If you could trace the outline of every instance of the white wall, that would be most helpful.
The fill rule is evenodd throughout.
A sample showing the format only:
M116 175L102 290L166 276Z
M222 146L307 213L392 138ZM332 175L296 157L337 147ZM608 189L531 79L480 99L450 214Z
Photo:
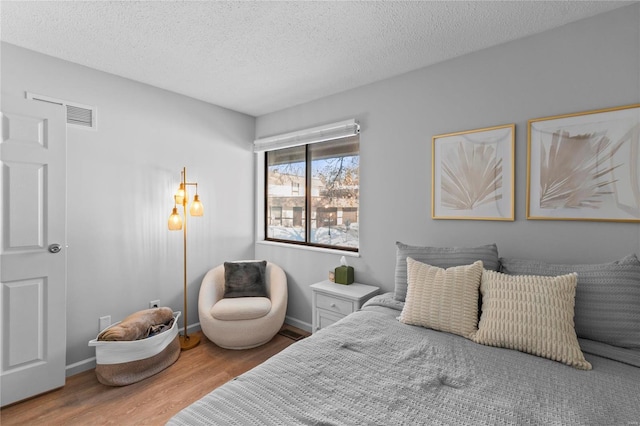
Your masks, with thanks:
M189 220L188 257L189 324L198 323L197 298L201 279L208 269L226 260L252 258L254 250L253 161L254 118L189 98L3 43L2 48L2 95L24 97L25 91L96 106L98 110L98 131L68 129L68 204L67 365L81 364L95 355L95 350L86 343L97 335L99 316L110 315L115 322L138 310L147 308L149 301L156 299L176 310L183 310L182 271L182 233L167 231L167 220L173 206L173 194L177 188L182 167L186 165L189 181L197 181L206 215Z
M68 132L68 287L67 364L81 363L95 355L86 343L98 333L98 316L111 315L114 322L157 299L176 310L182 310L181 233L170 233L165 229L181 167L187 166L190 180L198 180L206 216L190 221L189 248L189 324L197 323L196 302L200 281L207 269L228 259L263 258L279 263L288 273L290 298L288 316L302 325L311 323L310 283L325 279L329 270L338 265L339 255L257 244L254 249L254 158L250 147L252 139L354 117L361 121L361 258L348 258L356 269L356 279L392 291L395 260L395 241L429 245L473 245L496 242L502 256L532 257L547 261L596 262L612 260L640 250L640 226L636 224L552 221L526 221L524 212L526 176L526 123L527 119L640 102L640 5L635 5L397 77L255 119L246 115L2 43L2 96L24 96L25 90L99 107L98 132L72 129ZM430 218L431 158L431 135L516 122L516 222L435 221ZM383 195L394 193L395 205Z
M257 118L256 137L262 137L349 118L357 118L361 124L361 187L360 258L351 260L357 281L381 286L385 291L393 291L396 241L419 245L454 246L497 243L500 255L511 257L530 257L546 261L590 263L614 260L632 252L640 253L640 228L639 224L554 221L528 221L525 217L527 119L640 103L640 3L537 35L481 51L394 78ZM431 135L505 124L516 123L516 222L432 220L430 211L431 195ZM257 243L256 258L264 258L280 264L288 273L290 298L288 316L307 324L311 322L311 295L308 285L327 278L327 272L338 264L339 256L291 248L276 247Z

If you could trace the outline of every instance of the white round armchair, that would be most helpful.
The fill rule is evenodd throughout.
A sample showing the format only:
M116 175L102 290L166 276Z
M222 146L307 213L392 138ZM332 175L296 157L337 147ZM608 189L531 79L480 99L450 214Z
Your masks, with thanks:
M267 261L265 273L265 281L267 297L247 297L223 298L225 287L225 268L223 264L212 269L204 276L200 289L198 307L200 324L203 332L207 338L219 346L228 349L246 349L259 346L271 340L283 325L286 312L288 296L286 275L281 267Z

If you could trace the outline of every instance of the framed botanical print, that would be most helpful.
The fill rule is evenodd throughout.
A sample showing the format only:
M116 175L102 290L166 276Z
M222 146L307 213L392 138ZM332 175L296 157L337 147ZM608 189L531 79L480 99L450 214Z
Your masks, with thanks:
M514 221L514 152L515 124L504 125L433 136L432 141L432 219L458 219Z
M527 219L611 221L622 222L640 222L640 104L528 120L527 210Z

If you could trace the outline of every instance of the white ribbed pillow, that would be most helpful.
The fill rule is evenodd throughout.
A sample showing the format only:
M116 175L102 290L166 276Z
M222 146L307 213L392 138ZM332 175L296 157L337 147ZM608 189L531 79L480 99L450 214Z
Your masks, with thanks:
M584 357L578 342L574 326L574 310L577 273L552 277L529 275L509 275L485 270L482 275L480 290L482 297L482 310L478 330L473 339L477 343L492 346L512 349L561 362L579 369L589 370L593 367Z
M456 266L445 269L422 263L408 257L407 264L408 288L404 307L400 316L400 321L407 324L416 325L459 335L470 339L477 330L478 320L478 290L483 269L483 261L477 261L471 265Z

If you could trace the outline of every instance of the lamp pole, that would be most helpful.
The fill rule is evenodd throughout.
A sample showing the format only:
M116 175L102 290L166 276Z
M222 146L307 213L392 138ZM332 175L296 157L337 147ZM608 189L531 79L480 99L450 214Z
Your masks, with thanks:
M191 349L199 344L200 340L199 336L188 336L188 329L187 296L187 216L187 207L188 201L187 186L196 186L196 193L190 211L191 216L202 216L202 206L197 193L197 182L188 182L186 176L186 167L183 167L181 174L181 182L178 192L174 197L175 204L182 204L183 208L183 218L180 218L175 207L169 221L169 230L183 230L183 284L184 306L184 329L183 334L179 337L181 349L186 350Z

